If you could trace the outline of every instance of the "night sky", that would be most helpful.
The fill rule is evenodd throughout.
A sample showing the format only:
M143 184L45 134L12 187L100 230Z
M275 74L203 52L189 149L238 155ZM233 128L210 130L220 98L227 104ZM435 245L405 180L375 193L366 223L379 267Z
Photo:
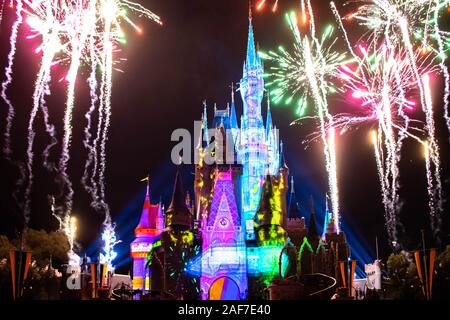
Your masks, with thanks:
M167 208L170 201L176 166L170 162L170 152L175 143L170 140L172 131L178 128L185 128L193 132L194 120L201 120L202 100L207 99L211 119L214 104L223 109L230 100L230 83L240 81L246 51L248 27L248 0L147 0L139 2L162 17L164 27L138 18L133 19L144 29L142 36L126 25L127 45L121 47L118 57L128 59L117 66L125 72L113 72L112 118L107 151L107 199L122 242L119 246L120 257L117 261L125 272L129 269L128 247L139 218L145 193L145 183L139 181L149 173L151 181L151 199L155 204L161 197ZM384 222L384 213L369 131L372 126L368 124L337 138L340 196L344 230L349 230L355 246L359 246L366 258L375 256L375 235L379 238L382 258L386 258L389 251ZM272 107L272 115L285 145L287 164L295 179L297 198L300 203L302 214L308 219L308 198L313 195L320 225L322 224L327 178L325 173L322 144L313 142L306 150L302 140L316 128L311 120L304 121L301 126L289 126L295 118L294 107L280 105ZM84 116L89 106L88 88L85 81L89 71L86 67L78 78L73 122L74 128L69 171L75 190L73 214L79 219L79 253L96 254L103 216L89 207L89 198L80 183L87 153L83 145L83 129L86 124ZM401 162L400 195L403 206L399 215L404 228L400 238L406 249L414 249L419 246L421 229L425 229L428 236L432 233L429 228L425 168L422 148L416 142L408 140L404 146ZM14 159L23 161L25 157L27 127L39 57L33 52L39 42L25 38L29 29L24 24L20 30L14 73L14 81L8 93L16 109L13 131ZM35 166L35 180L32 196L32 214L30 227L56 231L58 223L51 215L47 196L57 192L54 176L42 167L42 152L49 140L43 127L42 114L38 113L36 121ZM273 49L281 44L289 48L292 38L284 18L284 12L296 8L298 1L280 1L279 10L273 15L270 10L255 14L253 19L255 38L261 49ZM17 168L2 158L0 164L0 186L2 190L0 198L0 233L12 236L20 228L21 212L12 196L18 176ZM438 83L433 89L445 197L449 195L449 139L443 119L442 84ZM52 94L47 100L52 122L56 127L59 141L62 135L65 83L59 81L68 66L56 66L52 80ZM0 70L4 69L9 49L9 37L14 15L13 9L6 8L0 31ZM326 1L313 1L319 32L334 21ZM331 108L337 112L352 110L342 95L330 99ZM183 166L184 186L193 194L193 166ZM449 243L449 206L446 202L442 235L443 243ZM0 128L2 136L5 129L6 105L0 100ZM59 143L52 151L52 159L56 162L62 148ZM242 102L237 94L237 110L239 118L242 111ZM266 109L264 100L262 109L264 120ZM356 26L348 26L348 30L357 31ZM339 40L337 48L344 44ZM434 245L429 237L428 245ZM0 79L4 80L3 70Z

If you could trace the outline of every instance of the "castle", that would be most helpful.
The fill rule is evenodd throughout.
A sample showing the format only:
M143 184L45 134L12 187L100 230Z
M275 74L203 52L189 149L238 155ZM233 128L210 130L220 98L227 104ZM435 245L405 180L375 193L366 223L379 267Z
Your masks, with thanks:
M205 104L202 117L202 131L195 151L198 162L195 166L194 206L184 192L179 165L176 174L171 202L163 218L163 204L151 204L148 187L140 222L135 231L136 238L131 245L131 254L133 258L133 288L168 293L174 298L214 300L236 300L256 298L262 287L267 287L275 277L286 277L300 270L304 273L322 272L335 276L337 272L337 261L345 260L349 255L344 233L336 233L332 216L327 211L326 231L320 236L315 225L315 215L312 209L310 227L306 228L304 219L300 218L292 181L288 206L289 170L284 160L283 144L279 142L278 131L272 121L269 101L267 105L266 122L262 118L261 107L264 91L263 64L256 50L251 17L250 13L247 52L239 89L243 104L243 114L238 122L233 88L231 98L231 105L221 110L214 106L214 117L209 125ZM224 150L231 150L232 161L225 161ZM300 249L293 255L292 250L285 250L289 246ZM212 161L205 161L208 156Z

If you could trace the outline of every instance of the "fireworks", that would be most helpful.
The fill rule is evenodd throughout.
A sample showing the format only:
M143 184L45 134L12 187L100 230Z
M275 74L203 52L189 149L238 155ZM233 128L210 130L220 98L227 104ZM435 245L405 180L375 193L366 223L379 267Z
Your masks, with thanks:
M3 18L3 15L5 3L7 1L2 1L1 5L0 6L0 27L2 22Z
M278 4L279 0L270 1L264 0L259 0L259 1L256 6L257 11L261 11L264 10L265 7L268 2L272 2L271 10L272 12L276 12L278 8Z
M339 115L335 116L337 126L343 125L343 131L350 125L373 121L378 124L378 134L372 132L372 138L375 150L375 154L385 210L388 234L391 241L397 241L397 229L398 221L397 217L399 208L398 201L398 185L399 173L398 166L401 142L404 136L399 136L396 129L400 127L406 133L409 120L403 109L410 109L416 103L407 99L408 89L415 84L408 81L410 68L405 68L401 55L397 57L394 50L389 50L385 45L381 52L370 56L366 49L360 48L364 53L356 72L346 67L341 76L352 94L353 98L359 100L360 104L357 108L366 114L360 117L352 115Z
M8 107L8 111L6 128L4 144L3 150L6 158L10 160L11 152L11 131L13 119L15 114L13 106L7 95L7 90L12 82L12 78L13 68L16 50L16 46L18 33L19 28L23 21L22 13L23 3L19 0L16 7L16 19L12 27L10 39L10 51L8 55L8 63L5 69L5 74L6 80L2 84L1 98L4 100ZM1 13L3 14L4 4L4 0L2 3Z
M414 112L416 108L415 98L419 95L414 73L411 69L406 57L407 53L401 48L391 48L384 45L373 53L360 45L361 56L357 56L358 64L352 69L346 65L341 68L341 76L343 84L354 101L358 103L351 114L338 114L334 116L334 121L335 128L340 128L342 133L353 127L363 124L375 123L378 127L378 135L374 130L372 137L381 188L388 234L391 242L398 242L397 233L399 206L398 188L399 184L399 171L398 164L400 160L400 151L404 137L411 137L421 142L417 134L425 131L416 125L420 123L410 118L409 114ZM432 70L433 66L425 59L420 63L421 70Z
M287 52L283 47L279 47L279 53L270 51L266 54L262 53L262 57L274 62L275 66L270 69L270 75L272 79L267 86L275 86L271 93L275 104L283 101L288 105L294 101L297 105L297 114L301 119L307 111L308 100L312 99L317 117L320 123L320 135L324 144L324 152L329 180L329 185L336 228L339 233L339 209L335 139L333 124L333 117L329 114L327 96L332 93L339 91L335 84L340 75L338 67L349 62L346 58L346 54L332 50L337 38L332 38L333 26L328 26L319 40L316 36L316 30L312 8L309 1L304 1L301 7L308 11L301 16L309 16L310 35L302 35L298 26L297 16L295 12L285 15L294 38L294 53Z
M274 87L271 91L272 100L275 104L282 103L289 105L295 104L297 106L296 111L296 115L300 117L304 116L306 112L309 99L313 98L312 90L308 78L307 73L308 67L311 67L314 73L314 77L320 77L323 75L324 81L325 93L328 94L334 93L340 90L336 85L336 81L339 77L339 71L338 67L348 62L345 53L340 53L333 50L333 46L338 38L332 38L334 28L331 25L327 27L322 35L318 46L314 42L311 46L311 41L306 35L302 37L297 27L296 16L295 12L285 16L295 37L294 45L294 49L292 53L288 52L281 46L278 47L278 52L271 51L261 53L262 57L273 62L275 65L270 68L270 74L271 80L266 84L270 87ZM306 59L309 55L312 66L306 64Z
M400 209L398 192L399 182L398 165L404 138L416 139L422 145L427 145L427 172L428 188L433 231L439 230L442 201L439 148L436 140L433 105L429 87L430 75L434 75L441 71L445 79L445 107L444 114L448 123L448 72L444 64L445 54L449 33L440 30L438 24L439 11L444 7L444 1L409 1L395 0L365 1L356 11L342 19L332 1L331 7L347 45L347 52L339 52L334 49L333 26L328 26L319 38L315 36L316 30L310 0L301 0L299 16L302 24L309 23L309 34L301 34L296 12L286 15L294 39L292 52L279 47L277 51L262 52L262 57L273 63L269 72L272 99L275 104L295 105L296 114L300 120L308 118L308 104L315 107L315 118L319 118L319 128L309 141L321 136L323 143L334 213L338 213L338 197L335 140L335 131L339 129L340 134L364 124L375 124L378 128L372 135L386 216L387 229L391 241L397 242L398 213ZM334 92L357 104L350 113L330 112L327 99ZM359 38L356 46L352 43L343 24L343 20L355 20L370 30L365 35ZM420 106L425 115L425 125L414 118Z
M433 105L429 87L429 74L437 74L440 70L445 79L444 102L444 116L449 126L448 110L449 78L448 71L444 63L445 57L444 43L448 43L448 33L439 30L438 19L440 11L449 1L418 1L383 0L365 2L353 13L344 18L350 20L354 18L369 29L368 37L364 38L369 44L368 49L358 46L365 51L362 59L356 56L335 4L331 1L331 8L340 25L349 50L359 63L357 72L349 70L343 72L343 80L354 84L350 86L354 97L363 99L362 109L372 113L362 117L355 117L351 115L340 115L339 124L345 126L376 118L383 133L379 136L385 138L387 152L386 167L391 167L390 172L385 172L384 177L387 184L390 180L390 187L385 186L382 191L390 194L389 216L394 216L398 210L396 193L398 174L397 162L399 161L402 141L406 136L414 138L423 144L427 141L428 154L426 170L430 198L430 213L433 231L437 232L440 227L440 213L442 209L442 197L440 171L440 158L435 126ZM425 124L423 129L411 128L426 135L425 139L412 134L410 124L412 120L404 110L413 109L419 102L425 115ZM358 78L365 89L360 90L352 79ZM411 91L416 91L417 102L410 99ZM370 64L367 51L374 51ZM397 140L395 130L401 131ZM389 219L396 225L395 219Z
M412 35L411 40L424 53L433 52L440 57L440 59L445 60L445 52L439 49L439 42L443 42L448 44L450 33L440 30L438 20L440 12L449 4L448 0L371 0L367 1L361 1L362 5L354 12L346 16L345 19L350 20L354 19L369 30L369 35L372 40L376 41L380 38L390 38L395 42L405 41L405 37L402 30L402 25L406 20L408 27L408 36Z
M102 235L103 246L100 255L100 263L108 265L108 271L114 270L113 265L114 260L117 256L117 252L114 251L114 247L122 241L118 240L115 231L115 227L111 220L105 221L104 225L104 229Z
M25 0L16 0L16 20L13 25L10 41L11 48L8 57L8 64L5 70L6 78L2 85L2 97L8 106L8 112L5 136L4 153L8 158L11 154L11 129L14 116L14 108L6 94L12 80L18 30L24 20L31 29L28 39L39 38L41 43L34 51L41 56L40 67L36 79L34 88L32 108L28 125L27 166L27 183L24 195L24 212L26 224L28 224L30 208L30 196L33 180L33 151L35 135L34 128L34 121L39 110L43 111L46 131L51 136L51 143L44 149L44 166L48 168L52 167L48 161L50 150L56 143L56 134L53 126L49 122L48 110L45 101L45 96L50 94L50 84L52 67L57 64L68 68L64 79L67 84L67 89L64 119L64 132L62 140L62 148L57 167L58 174L62 183L61 188L64 195L63 206L54 212L61 224L62 230L70 230L68 218L72 208L73 188L67 169L70 158L70 149L72 137L72 117L75 106L75 95L80 67L92 68L88 81L90 87L91 107L86 115L88 125L85 130L85 139L84 144L89 153L82 182L86 189L91 194L94 208L101 209L105 216L105 228L109 234L109 239L114 231L105 197L104 175L106 167L106 144L110 122L111 109L112 72L114 61L114 53L119 44L125 43L124 32L122 28L122 22L129 24L140 34L143 30L128 17L128 12L161 24L160 18L137 3L125 0L79 0L73 1L41 0L37 1ZM91 142L91 116L98 106L98 125L96 138ZM97 151L100 146L100 160ZM92 171L88 171L93 162Z
M340 72L341 84L353 101L358 102L358 105L351 114L338 114L334 116L336 128L340 128L342 133L355 126L370 122L378 122L386 116L385 111L389 111L393 128L400 130L402 134L420 139L411 133L409 128L411 120L408 114L412 114L416 109L419 92L415 75L410 67L405 50L401 48L390 48L384 45L377 49L370 51L359 44L360 55L355 55L355 59L359 62L353 66L340 66ZM430 72L436 69L426 57L420 60L420 69L424 72ZM382 109L383 104L389 106L387 110ZM414 131L424 131L417 127L414 127Z

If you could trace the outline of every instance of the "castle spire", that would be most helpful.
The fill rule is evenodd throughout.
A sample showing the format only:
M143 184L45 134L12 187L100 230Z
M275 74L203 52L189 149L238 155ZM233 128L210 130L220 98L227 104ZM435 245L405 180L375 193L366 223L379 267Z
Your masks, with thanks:
M185 203L185 195L184 189L182 184L182 180L180 170L180 165L178 165L176 174L175 179L173 192L171 202L167 211L166 215L168 219L167 224L169 226L178 226L190 228L191 224L191 214Z
M164 222L164 217L163 210L164 210L161 198L158 204L157 224L157 229L159 233L161 233L165 227Z
M279 167L282 168L288 168L286 162L283 147L283 141L280 141L280 145L279 162Z
M234 83L232 81L231 86L231 106L230 121L231 129L238 129L238 125L236 112L235 105L234 87ZM235 136L234 138L236 138Z
M208 126L207 119L207 104L205 99L203 102L204 109L203 112L203 124L204 138L206 141L206 145L209 144Z
M201 120L202 124L200 129L200 133L198 139L197 145L197 149L202 149L203 147L204 130L204 116L202 112Z
M231 86L231 96L232 106L235 102L235 98L234 89L234 84L232 81Z
M312 241L318 240L319 236L318 230L317 229L315 216L314 201L312 196L311 195L310 202L310 219L308 231L308 238Z
M247 52L246 67L248 68L252 68L256 66L258 62L257 57L255 46L254 33L253 34L252 15L251 4L250 2L249 11L249 32L248 37Z
M271 114L270 105L270 101L269 92L267 95L267 111L266 128L266 139L268 139L270 132L273 126Z
M288 217L291 218L299 218L300 216L300 211L298 205L298 204L295 193L294 180L293 176L291 176L291 188L289 200L288 209Z
M150 199L150 197L149 176L147 175L148 176L141 180L141 182L145 181L147 182L146 189L146 194L142 209L141 216L138 226L136 229L143 228L156 229L157 219L156 213L154 210L155 206L151 204Z

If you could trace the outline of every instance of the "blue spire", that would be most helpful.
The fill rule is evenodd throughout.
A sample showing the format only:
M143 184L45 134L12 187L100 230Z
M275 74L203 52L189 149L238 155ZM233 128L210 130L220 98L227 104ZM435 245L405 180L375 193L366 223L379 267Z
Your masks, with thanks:
M255 44L253 29L252 22L252 15L251 6L249 9L249 31L247 49L247 54L246 61L245 65L247 69L252 69L257 67L261 65L260 60L258 55L256 51Z
M280 141L280 145L279 160L279 168L287 168L287 165L285 159L283 147L283 143L284 142Z
M266 137L268 140L270 132L273 126L271 114L270 105L270 100L269 95L268 93L267 104L267 111L266 128Z
M206 99L203 103L204 107L203 116L203 124L204 138L206 141L206 145L209 144L208 126L207 121L207 108Z
M236 111L235 107L234 90L234 85L232 82L231 87L231 100L232 98L231 107L230 122L232 130L233 129L238 129L238 125Z

